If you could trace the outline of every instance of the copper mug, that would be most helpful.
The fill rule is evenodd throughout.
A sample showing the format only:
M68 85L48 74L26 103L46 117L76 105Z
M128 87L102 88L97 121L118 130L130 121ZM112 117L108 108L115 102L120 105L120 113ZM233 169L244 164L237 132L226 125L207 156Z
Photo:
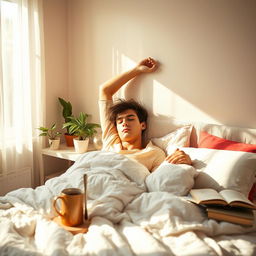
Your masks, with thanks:
M78 226L82 224L83 224L83 209L84 195L80 189L76 188L69 188L62 190L61 195L54 198L53 205L54 208L56 212L60 217L61 219L61 223L66 226ZM56 205L58 200L61 200L60 210L57 208L60 208Z

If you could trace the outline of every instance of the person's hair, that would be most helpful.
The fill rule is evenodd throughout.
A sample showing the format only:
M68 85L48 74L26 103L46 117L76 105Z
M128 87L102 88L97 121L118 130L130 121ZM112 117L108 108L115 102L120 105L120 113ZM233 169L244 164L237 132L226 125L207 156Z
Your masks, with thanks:
M127 100L119 99L119 101L109 108L109 120L116 125L116 121L117 115L129 109L131 109L135 111L137 115L140 122L140 123L145 122L145 123L147 122L148 114L146 109L140 104L134 100L133 99Z

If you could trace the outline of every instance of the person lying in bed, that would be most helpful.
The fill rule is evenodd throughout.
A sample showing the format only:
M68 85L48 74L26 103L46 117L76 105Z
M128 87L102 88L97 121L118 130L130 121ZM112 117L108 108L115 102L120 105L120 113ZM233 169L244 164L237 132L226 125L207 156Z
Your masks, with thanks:
M142 135L147 127L147 118L148 114L146 109L137 102L133 100L121 100L114 104L113 101L113 95L126 83L133 78L141 74L155 71L157 67L157 63L153 58L148 58L141 61L132 69L106 82L100 86L99 95L99 104L100 120L102 129L103 149L105 150L117 152L137 161L144 165L151 172L153 171L165 160L170 163L175 164L187 164L191 165L191 160L189 156L182 151L178 149L171 155L166 157L164 151L150 142L144 147L142 143Z

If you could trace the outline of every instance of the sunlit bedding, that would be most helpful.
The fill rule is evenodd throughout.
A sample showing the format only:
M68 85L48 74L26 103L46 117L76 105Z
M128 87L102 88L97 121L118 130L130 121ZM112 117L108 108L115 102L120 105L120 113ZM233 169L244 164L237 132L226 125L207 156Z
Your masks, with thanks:
M175 255L256 255L256 220L254 212L254 224L251 228L226 222L219 222L207 218L203 211L185 198L191 188L212 187L218 190L225 188L230 188L238 190L248 196L255 181L256 167L256 154L251 152L225 150L210 148L200 148L200 134L201 130L222 138L249 144L256 144L256 130L214 125L181 123L173 120L159 120L155 124L153 119L154 129L149 129L147 136L167 153L171 153L175 147L179 147L190 155L194 166L182 165L172 165L164 162L157 171L150 174L144 166L119 154L108 152L89 152L83 155L61 176L48 180L45 185L32 189L25 188L13 191L0 198L0 255ZM57 216L52 207L52 199L66 187L75 187L83 189L83 176L86 172L88 176L88 203L87 207L91 223L87 233L73 235L51 220Z

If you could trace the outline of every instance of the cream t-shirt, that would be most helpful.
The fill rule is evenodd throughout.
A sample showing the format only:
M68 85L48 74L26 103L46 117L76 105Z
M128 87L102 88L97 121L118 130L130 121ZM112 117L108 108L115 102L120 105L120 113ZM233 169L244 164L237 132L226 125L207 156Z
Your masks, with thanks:
M111 151L116 153L123 154L132 159L142 164L151 172L155 170L164 160L166 156L165 155L164 151L152 144L151 140L143 150L136 149L132 150L123 150L121 141L118 135L118 133L115 125L108 120L108 111L109 107L113 105L112 100L99 100L99 109L101 126L102 130L103 150Z

